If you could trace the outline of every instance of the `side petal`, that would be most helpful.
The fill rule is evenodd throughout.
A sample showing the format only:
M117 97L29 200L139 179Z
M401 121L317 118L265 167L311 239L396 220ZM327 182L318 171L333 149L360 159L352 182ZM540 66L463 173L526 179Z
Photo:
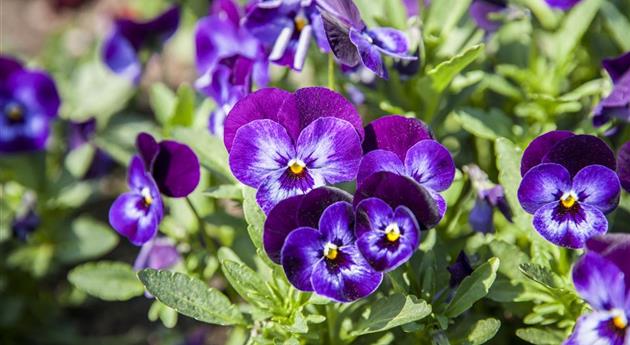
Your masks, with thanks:
M130 189L139 191L146 187L154 184L154 183L145 169L144 163L141 158L137 155L133 156L128 169L127 180Z
M522 180L518 190L518 198L524 210L531 214L535 213L539 208L546 204L559 200L563 193L569 191L571 187L571 178L568 171L562 166L558 164L540 164L527 172Z
M424 186L435 191L440 192L448 189L454 180L455 172L455 164L449 152L444 146L433 140L423 140L412 146L407 152L405 160L405 165L408 175Z
M559 142L574 135L571 131L557 130L556 131L552 131L539 136L530 143L525 150L521 162L521 176L523 176L533 167L541 163L543 159L552 148Z
M408 118L398 115L385 116L373 121L366 126L365 131L365 139L363 142L363 148L366 153L377 149L389 150L397 154L401 161L404 161L408 149L421 140L433 138L427 125L418 119Z
M388 79L388 73L386 69L385 64L381 56L380 50L371 42L373 40L365 34L352 28L349 30L349 36L352 43L356 46L364 66L375 73L375 74L384 79Z
M307 168L325 179L327 183L333 184L352 180L356 178L362 154L360 138L351 124L347 121L331 117L324 117L314 121L303 130L297 141L297 156L305 163Z
M315 229L306 227L302 227L291 232L287 237L284 245L282 249L282 265L288 280L298 289L304 291L313 291L313 287L311 283L311 278L314 267L322 260L323 254L323 249L325 244L320 233Z
M586 204L580 204L577 209L568 211L564 210L556 201L543 206L534 214L533 223L534 228L539 232L542 237L555 244L561 246L574 249L584 248L587 240L595 236L604 234L608 228L608 223L606 218L601 211L596 208Z
M584 168L577 173L573 180L573 189L578 195L580 202L587 203L597 208L605 214L614 210L618 205L621 190L619 180L616 173L608 168L600 165L592 165Z
M610 310L614 308L624 310L625 306L625 295L626 297L624 278L624 274L615 264L596 253L589 252L582 257L575 265L572 272L573 281L576 289L581 296L596 310Z
M403 175L406 173L402 162L394 152L378 149L364 155L361 161L357 175L357 185L361 185L365 179L374 173L382 171L386 171Z
M232 172L237 179L247 185L257 188L266 177L271 173L280 170L284 171L288 163L295 155L295 150L292 141L285 128L276 122L265 119L263 120L256 120L239 128L234 139L234 143L229 156L229 163Z
M319 223L319 229L326 241L331 242L339 246L344 246L353 244L355 240L355 236L354 232L355 226L355 219L352 204L344 201L339 201L326 208L321 217Z
M198 184L200 179L200 163L194 151L188 146L175 141L167 140L159 143L159 151L153 164L152 174L161 192L170 197L183 197L188 195L194 191Z
M391 222L393 222L394 217L394 213L391 207L383 201L377 198L368 198L361 201L356 208L356 222L355 233L357 237L361 237L363 234L374 231L384 231Z
M558 142L547 154L542 161L544 163L555 163L563 165L570 173L572 177L580 170L589 165L599 164L616 171L616 159L614 153L608 145L602 140L597 137L590 135L576 135Z
M102 53L104 63L115 73L120 75L138 84L140 78L142 67L137 55L137 53L132 44L121 34L115 29L108 37L103 44Z
M141 245L153 238L157 231L159 219L155 213L142 207L143 201L142 196L136 193L130 192L119 196L112 205L109 212L109 222L116 231L130 240L130 242L136 245Z

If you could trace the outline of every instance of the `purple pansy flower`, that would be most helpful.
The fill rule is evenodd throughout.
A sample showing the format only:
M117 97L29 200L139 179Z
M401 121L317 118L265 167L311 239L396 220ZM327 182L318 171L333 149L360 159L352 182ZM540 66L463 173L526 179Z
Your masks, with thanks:
M460 251L454 263L448 266L447 269L450 274L449 287L454 288L458 286L466 277L472 274L474 270L471 265L468 257L464 251Z
M137 22L130 19L117 19L114 23L114 27L105 41L102 48L102 55L104 63L115 73L123 76L137 83L139 81L142 71L142 63L138 55L140 51L145 48L154 49L159 49L163 43L175 33L179 24L180 14L180 6L173 6L152 20L145 22Z
M607 231L608 223L605 215L615 209L619 203L620 189L619 179L614 171L602 165L591 165L579 170L573 177L564 166L554 163L543 163L529 170L525 175L519 187L518 194L519 201L524 210L534 215L533 224L537 231L546 239L554 244L574 249L582 248L587 240L594 236L603 234Z
M251 33L268 47L269 53L269 60L278 64L300 71L304 65L311 39L314 36L318 45L322 51L326 52L330 50L324 31L322 19L313 0L259 0L254 2L244 21L244 25Z
M630 253L627 234L618 234L599 237L589 240L587 246L589 250L576 264L573 269L573 279L576 290L594 310L578 319L571 335L563 344L568 345L613 344L625 344L630 338L628 331L628 318L630 311L630 301L628 292L630 275L627 258Z
M361 139L363 135L360 118L351 103L340 95L325 88L313 87L298 90L293 94L277 89L262 89L246 97L237 103L228 116L225 123L224 142L229 152L229 160L231 171L238 180L247 185L258 189L256 198L259 205L267 213L280 201L292 196L306 193L316 187L353 180L356 176L361 156Z
M9 57L0 55L0 152L7 153L14 153L44 149L50 133L50 123L57 117L60 104L60 99L54 82L47 73L42 71L25 69L19 62Z
M408 55L409 44L405 35L400 31L390 28L368 28L361 17L358 9L352 0L318 0L317 2L321 9L327 38L335 57L343 64L352 67L361 63L366 67L382 78L388 79L388 73L381 54L385 54L396 58L414 60L415 56Z
M30 207L24 214L16 216L14 220L11 223L11 229L14 236L21 241L26 241L31 234L39 227L40 223L40 218L35 211L34 207Z
M626 191L630 193L630 141L622 146L619 150L618 155L618 175L622 186Z
M70 151L78 149L84 145L93 145L92 140L96 133L96 118L91 118L83 122L71 122L69 126L68 145ZM84 179L97 178L103 176L109 172L115 165L114 160L109 155L99 148L95 147L94 155L88 169L83 176Z
M452 184L455 174L455 164L448 150L436 141L432 140L426 126L418 120L405 118L400 116L387 116L374 121L366 127L366 140L363 147L370 146L361 162L357 177L357 184L359 188L368 177L377 172L387 171L410 177L429 191L437 204L442 216L446 210L446 202L439 193L447 189ZM373 145L370 141L377 144Z
M469 175L473 188L477 193L477 197L474 206L469 215L469 222L474 231L484 233L494 233L493 212L497 207L507 220L512 222L512 211L505 197L503 187L492 183L488 178L487 174L481 170L478 166L472 164L464 167L464 171Z
M195 153L188 146L172 140L165 140L158 143L150 134L144 133L140 133L136 139L136 145L145 168L152 176L158 187L160 192L169 197L184 197L193 192L200 180L200 163Z
M354 213L351 203L341 201L333 204L324 211L319 222L318 229L310 227L300 227L289 234L282 249L282 265L289 281L298 289L304 291L314 291L318 294L339 302L350 302L368 296L377 289L383 279L383 274L373 270L369 264L359 251L355 243L354 225Z
M364 257L375 270L381 272L388 272L407 262L418 247L420 240L420 227L412 212L406 206L399 206L393 209L385 202L377 198L368 198L361 201L357 206L357 220L355 233L357 237L356 246Z
M570 9L579 3L582 0L545 0L547 4L551 7L556 8L561 10L565 10L565 11Z
M503 22L490 17L494 14L504 11L508 8L506 0L474 0L470 7L469 11L470 15L478 27L488 32L493 32L498 30L501 26Z
M601 126L613 118L617 118L625 122L630 122L630 51L620 56L612 59L605 59L602 64L610 76L614 84L612 92L598 104L594 110L593 124L596 126Z
M153 178L145 169L142 159L138 156L134 156L130 164L128 174L128 184L130 191L119 196L112 205L109 212L109 221L112 226L117 232L126 237L135 245L141 245L152 239L157 232L158 226L162 219L163 215L163 205L159 190Z
M164 237L156 237L142 245L141 249L134 263L134 270L138 271L147 268L162 270L169 269L181 261L181 257L174 243L170 238Z
M197 24L195 33L196 61L198 72L201 76L195 83L196 88L214 100L217 106L210 116L209 127L212 134L223 135L223 124L227 115L236 102L250 92L252 87L252 81L262 88L268 84L268 64L264 48L259 41L248 32L241 24L241 8L231 0L222 0L214 2L210 16L200 19Z
M541 135L532 141L523 153L521 164L521 175L523 176L532 168L541 163L556 163L564 166L570 173L572 177L583 168L589 165L597 164L602 165L612 170L616 170L616 161L614 153L608 145L603 140L591 135L576 135L569 131L557 130Z

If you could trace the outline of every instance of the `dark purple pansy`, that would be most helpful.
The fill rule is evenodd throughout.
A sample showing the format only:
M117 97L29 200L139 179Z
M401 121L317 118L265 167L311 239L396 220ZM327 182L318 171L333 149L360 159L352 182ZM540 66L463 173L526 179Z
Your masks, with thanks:
M173 6L152 20L144 22L139 22L128 19L119 19L115 20L113 29L109 34L104 43L102 49L102 57L105 64L115 73L125 77L135 82L139 81L142 71L142 63L139 57L139 52L143 49L160 49L162 44L174 34L179 24L180 14L180 6Z
M368 28L362 20L358 9L352 0L318 0L317 3L321 9L325 32L334 55L342 64L353 67L361 63L366 67L382 78L388 79L388 73L381 54L385 54L398 59L416 59L416 57L408 54L409 46L406 36L400 31L390 28Z
M547 240L557 245L575 249L583 247L589 238L605 233L608 227L608 223L605 215L615 209L619 203L620 189L619 179L614 171L601 165L591 165L582 169L573 177L564 166L554 163L543 163L529 170L525 175L519 187L518 198L524 210L534 215L533 224L537 231Z
M353 106L339 94L324 88L315 87L298 90L293 94L277 89L262 89L246 97L237 103L226 119L224 141L229 152L229 160L231 171L238 180L249 186L257 188L257 201L266 214L280 201L292 196L306 193L316 187L353 180L356 176L361 156L361 120Z
M453 288L457 287L465 278L473 273L473 269L471 265L468 257L464 251L460 251L454 263L447 267L448 272L450 273L449 286Z
M217 106L210 116L209 127L212 134L223 135L223 124L227 115L236 102L251 91L252 84L256 83L259 87L265 87L268 82L268 64L264 48L259 41L246 30L241 24L241 8L231 0L221 0L213 3L213 7L209 17L201 18L197 24L195 33L196 63L198 72L200 76L195 83L197 89L213 99Z
M385 202L377 198L368 198L361 201L356 208L356 224L355 233L357 237L356 245L361 253L375 270L381 272L388 272L407 262L419 245L420 239L419 225L411 211L406 206L399 206L393 209Z
M588 247L589 251L577 262L573 269L573 279L576 290L588 303L593 311L582 316L578 319L571 335L563 344L568 345L617 344L625 344L630 338L628 327L628 317L630 310L630 300L628 300L628 281L630 274L627 263L627 258L630 253L630 246L628 246L628 235L606 235L589 240Z
M363 142L363 148L366 153L375 150L380 149L393 152L398 156L400 160L405 160L408 149L421 140L434 139L426 124L419 120L405 117L398 115L388 115L375 120L366 125L365 130L365 139Z
M600 126L615 118L619 119L625 122L630 122L630 51L618 57L604 60L602 64L610 76L613 82L613 89L611 93L598 104L594 110L593 125Z
M265 221L263 231L263 244L265 251L272 260L280 265L281 261L281 251L286 238L290 232L299 227L308 227L317 228L321 216L324 210L333 203L340 201L352 202L352 196L346 192L336 188L330 187L319 187L303 195L294 196L281 201L270 211Z
M40 223L40 219L35 210L31 206L24 214L16 216L14 220L11 223L11 229L14 236L21 241L26 241L31 234L39 227Z
M547 4L551 7L556 8L562 10L568 10L578 4L581 0L545 0Z
M490 17L507 9L507 0L474 0L471 5L469 11L470 15L477 25L480 28L488 32L493 32L499 29L502 25L502 21Z
M50 123L57 117L60 104L60 99L54 82L47 73L42 71L25 69L19 62L9 57L0 55L0 152L9 153L16 153L44 149L50 133Z
M503 187L490 182L486 173L481 170L478 166L472 164L464 167L465 172L467 173L471 181L473 187L477 194L477 198L468 218L470 224L474 231L484 233L494 233L493 213L495 208L499 210L508 221L512 222L512 211L505 197Z
M620 181L621 185L626 191L630 193L630 141L622 146L619 150L618 155L618 174Z
M354 213L351 203L340 201L329 206L322 214L318 228L306 227L300 227L289 234L282 249L282 265L289 281L298 289L304 291L314 291L318 294L339 302L350 302L367 296L376 290L382 281L383 275L373 269L359 251L355 243L354 224Z
M178 263L182 259L174 243L170 238L164 237L156 237L142 245L141 249L134 263L134 270L138 271L147 268L162 270L169 269Z
M521 163L521 175L523 176L532 168L541 163L556 163L564 166L570 173L573 176L584 167L596 164L602 165L612 170L616 170L616 161L614 153L610 147L602 140L592 135L576 135L569 131L556 130L541 135L532 141L524 152Z
M145 169L143 161L139 156L134 156L131 161L128 173L128 184L130 191L119 196L112 205L109 212L109 222L116 231L130 240L130 242L136 245L141 245L152 239L156 233L163 216L163 206L159 190L153 178Z
M244 26L268 48L270 61L299 71L303 68L307 55L310 42L313 36L321 50L326 52L330 50L325 35L322 19L314 1L310 0L257 0L253 5L244 20Z
M70 151L78 149L86 145L93 145L92 140L96 133L96 118L91 118L82 122L69 122L68 146ZM115 166L115 162L109 155L99 148L95 146L95 151L88 169L82 177L86 179L97 178L106 175Z
M158 143L150 134L144 133L140 133L136 139L136 145L140 155L144 163L145 169L150 172L158 187L160 192L170 197L183 197L193 192L200 180L200 163L195 153L187 145L171 140L165 140Z

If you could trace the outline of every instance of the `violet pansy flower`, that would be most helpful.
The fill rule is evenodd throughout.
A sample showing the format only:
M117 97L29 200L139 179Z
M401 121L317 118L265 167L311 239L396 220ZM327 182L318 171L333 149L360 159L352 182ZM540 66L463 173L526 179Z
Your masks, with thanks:
M324 211L319 222L318 228L306 227L300 227L289 234L282 249L282 265L289 281L298 289L304 291L314 291L318 294L339 302L350 302L368 296L377 289L383 279L383 274L375 271L361 254L355 243L354 225L354 212L351 204L343 201L332 204Z
M257 189L256 200L266 214L280 201L292 196L306 193L316 187L353 180L356 176L361 156L361 139L363 135L361 120L353 106L339 94L324 88L314 87L297 90L294 94L277 89L263 89L249 95L237 103L226 119L224 138L224 142L229 152L229 162L232 173L241 182Z
M619 179L614 171L602 165L590 165L578 171L574 176L562 165L554 163L543 163L529 170L525 175L519 187L518 194L519 201L524 210L534 215L533 222L534 228L547 240L557 245L575 249L583 247L588 239L594 236L603 234L607 231L608 223L605 215L615 209L619 203L620 189Z
M602 64L610 76L613 82L613 91L599 103L594 110L593 125L600 126L614 118L620 119L625 122L630 122L630 51L620 56L612 59L605 59Z
M622 146L619 150L618 155L618 174L620 181L622 187L630 194L630 141Z
M27 211L23 214L16 216L11 223L11 229L14 236L21 241L25 242L29 237L39 226L41 222L40 218L35 211L34 207L29 207Z
M42 71L26 69L17 61L9 57L0 55L0 153L17 153L44 149L50 133L50 123L57 117L60 104L60 99L54 82L48 74Z
M244 25L251 33L268 47L270 61L299 71L303 69L311 39L315 37L317 43L321 50L326 52L330 50L325 34L322 20L314 0L260 0L255 2L245 18Z
M390 28L368 28L361 17L358 9L352 0L318 0L317 2L322 12L326 34L331 48L336 58L345 65L353 67L361 63L366 67L382 78L387 79L388 73L381 53L396 58L414 60L415 56L408 55L409 43L403 32Z
M414 180L429 191L437 203L441 216L446 212L446 202L439 193L447 189L452 184L455 174L455 164L448 150L436 141L432 140L429 132L425 125L418 120L405 118L401 116L389 116L378 119L367 126L366 132L369 133L364 144L370 151L366 153L361 162L357 177L357 183L360 188L364 180L376 172L387 171L409 177ZM372 141L377 144L370 144Z
M137 83L139 81L142 71L142 62L140 61L139 54L142 49L159 49L163 43L175 33L179 24L180 14L180 10L179 6L173 6L152 20L144 22L137 22L130 19L117 19L114 23L114 27L105 41L102 48L102 57L105 64L115 73L125 77Z
M493 32L498 30L501 26L502 22L493 18L492 15L505 11L507 8L507 0L473 0L469 10L470 15L478 27L488 32Z
M356 246L364 257L375 270L381 272L388 272L407 262L418 247L420 240L420 227L412 212L406 206L399 206L393 209L383 200L376 198L368 198L361 201L357 206L357 220L355 233L357 237Z
M502 185L496 185L489 180L487 174L481 170L478 166L472 164L464 167L464 171L469 175L473 188L477 193L477 197L474 205L469 215L469 222L474 231L484 233L494 233L493 213L495 208L499 210L508 221L512 222L512 211L505 197Z
M553 8L555 8L566 11L570 9L579 3L582 0L545 0L548 5Z
M164 237L156 237L143 245L134 263L134 270L138 271L147 268L162 270L168 269L174 266L181 261L181 257L174 243L170 238Z
M130 191L119 196L112 205L109 212L109 221L112 226L117 232L126 237L135 245L141 245L152 239L156 233L163 216L163 205L159 190L153 178L145 169L142 159L138 156L134 156L130 164L128 174L128 184Z

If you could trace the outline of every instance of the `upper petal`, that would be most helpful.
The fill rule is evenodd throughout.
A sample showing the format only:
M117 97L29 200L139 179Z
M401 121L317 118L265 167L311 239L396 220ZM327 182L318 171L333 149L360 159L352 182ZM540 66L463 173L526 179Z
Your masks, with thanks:
M587 203L597 208L605 214L615 209L619 203L619 199L621 190L619 180L616 173L608 168L600 165L592 165L584 168L577 173L573 180L573 189L578 195L580 202Z
M352 204L344 201L339 201L327 207L324 211L319 222L319 230L327 241L335 244L338 246L352 245L355 240L354 228L355 230L355 219Z
M312 291L311 278L314 266L323 258L323 250L325 243L320 232L312 228L302 227L291 232L287 237L283 247L281 257L282 265L288 280L298 289L304 291Z
M551 149L555 145L562 140L574 136L573 132L561 130L557 130L555 131L551 131L537 137L528 145L523 154L521 162L521 176L523 176L533 167L541 163L543 159Z
M237 131L229 158L230 168L235 177L245 184L257 188L270 173L286 169L288 163L295 155L295 149L292 141L285 128L276 122L270 120L265 119L261 120L256 120L241 127Z
M166 140L159 143L159 151L152 166L152 174L161 192L166 195L172 197L183 197L193 192L200 180L200 164L196 155L191 148L184 144L174 141Z
M377 198L368 198L361 201L356 208L356 225L355 232L357 237L361 237L364 233L376 230L384 231L387 226L394 220L394 213L391 207L385 202Z
M444 146L433 140L423 140L412 146L407 152L405 160L405 166L408 173L412 178L424 186L438 192L448 189L454 180L455 172L455 164L449 152Z
M365 179L374 173L382 171L387 171L403 175L406 173L402 162L395 153L386 150L378 149L377 150L371 151L364 155L360 164L357 176L357 185L361 185Z
M145 132L140 132L136 138L136 147L145 165L145 169L148 171L152 170L153 163L157 155L159 150L159 146L157 142L152 135Z
M573 281L576 289L581 296L596 310L610 310L614 308L624 310L625 306L626 290L625 292L624 274L614 263L595 253L589 252L582 257L575 265L573 269Z
M421 140L432 139L431 134L426 124L417 119L408 118L398 115L385 116L373 121L366 126L365 131L365 139L363 143L363 148L365 152L382 149L394 152L399 157L401 161L404 161L408 149Z
M536 230L547 240L557 245L574 249L583 248L589 238L603 234L607 231L608 223L606 218L601 211L594 207L587 204L580 204L575 208L567 211L557 202L553 202L543 206L534 214L533 223Z
M541 164L529 170L525 175L522 180L518 190L518 198L521 205L527 212L533 214L542 206L551 202L559 201L562 194L569 191L571 187L571 178L568 171L562 166L558 164L546 163L548 164Z
M570 173L572 177L583 168L589 165L599 164L616 171L616 161L614 153L608 145L603 140L591 135L575 135L560 141L555 145L551 149L543 159L542 163L557 163L563 165Z

